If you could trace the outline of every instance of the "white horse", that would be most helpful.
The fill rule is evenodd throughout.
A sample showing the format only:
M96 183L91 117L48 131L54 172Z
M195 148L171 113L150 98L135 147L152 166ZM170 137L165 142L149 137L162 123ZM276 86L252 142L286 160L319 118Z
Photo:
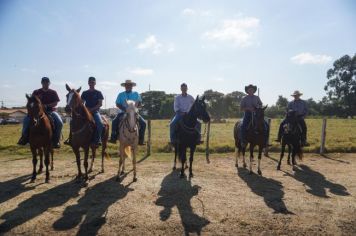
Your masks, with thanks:
M119 125L119 143L120 141L119 154L120 158L118 171L117 180L120 180L120 176L124 174L125 165L125 161L126 157L131 157L133 164L133 175L134 173L133 181L135 182L137 181L136 174L136 157L139 135L139 128L138 121L139 117L138 113L137 104L131 100L126 100L127 105L126 112L123 117Z

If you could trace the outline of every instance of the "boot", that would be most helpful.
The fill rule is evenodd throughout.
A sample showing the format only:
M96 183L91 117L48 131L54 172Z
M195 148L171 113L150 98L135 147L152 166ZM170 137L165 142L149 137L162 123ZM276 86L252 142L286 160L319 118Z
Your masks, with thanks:
M29 142L29 138L26 136L24 135L23 134L17 143L19 145L25 145Z

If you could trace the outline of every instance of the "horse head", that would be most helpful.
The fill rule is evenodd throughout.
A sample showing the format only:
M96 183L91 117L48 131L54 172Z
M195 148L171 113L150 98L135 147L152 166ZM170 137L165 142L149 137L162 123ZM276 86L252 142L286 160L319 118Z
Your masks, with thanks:
M26 94L27 101L27 105L26 106L30 119L32 119L35 125L35 126L39 123L39 119L44 115L44 109L40 99L36 96L30 96Z
M65 109L66 112L69 113L81 103L81 99L79 93L81 89L81 87L75 90L75 89L70 88L68 84L66 84L66 88L68 92L67 96L66 94L67 102Z
M206 123L210 121L210 117L207 111L207 109L205 101L205 96L204 96L201 98L199 98L199 95L198 95L193 105L194 112L197 117L202 120Z
M128 123L128 128L131 130L135 130L138 120L139 117L138 112L137 103L131 100L126 100L126 111L124 119L126 119Z

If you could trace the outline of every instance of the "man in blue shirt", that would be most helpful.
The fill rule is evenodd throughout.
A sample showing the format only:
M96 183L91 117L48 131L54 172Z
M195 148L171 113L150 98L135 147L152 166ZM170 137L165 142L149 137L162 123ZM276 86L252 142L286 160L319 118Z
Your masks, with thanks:
M120 110L116 117L113 119L112 124L112 130L111 137L109 142L114 143L116 143L116 141L118 137L118 128L119 124L122 119L122 118L125 113L127 104L126 103L127 100L131 100L137 102L137 106L140 107L142 102L141 96L136 92L132 91L132 88L137 85L136 84L130 80L126 80L125 82L120 85L124 87L125 87L125 91L118 94L116 101L116 105ZM146 126L146 123L144 119L139 115L139 145L144 145L144 138Z
M288 111L292 110L295 111L298 119L298 122L301 128L302 132L301 142L302 146L309 146L309 144L307 141L307 127L304 119L308 112L308 110L306 102L300 98L303 94L297 90L290 96L294 96L294 100L288 103L287 110ZM278 135L277 142L281 142L283 127L286 123L286 119L284 119L280 125Z

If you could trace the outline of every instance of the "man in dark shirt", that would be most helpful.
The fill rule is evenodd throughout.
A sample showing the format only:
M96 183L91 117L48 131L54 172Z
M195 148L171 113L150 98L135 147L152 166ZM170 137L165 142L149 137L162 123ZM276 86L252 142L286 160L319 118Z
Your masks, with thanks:
M55 128L53 136L53 148L60 148L60 138L63 125L63 121L57 112L55 108L60 100L56 91L51 89L49 89L50 81L48 77L43 77L41 81L42 88L36 90L31 94L37 96L41 101L44 107L47 114L51 116L54 122ZM20 145L26 145L29 140L29 128L30 120L28 115L24 119L23 124L22 135L18 143Z
M101 136L103 129L104 125L101 116L99 112L100 107L102 106L102 102L104 98L101 92L95 89L96 81L95 77L89 77L88 81L89 89L83 92L81 96L83 102L87 108L91 113L92 114L95 121L96 127L96 131L94 139L94 143L97 145L101 145Z

